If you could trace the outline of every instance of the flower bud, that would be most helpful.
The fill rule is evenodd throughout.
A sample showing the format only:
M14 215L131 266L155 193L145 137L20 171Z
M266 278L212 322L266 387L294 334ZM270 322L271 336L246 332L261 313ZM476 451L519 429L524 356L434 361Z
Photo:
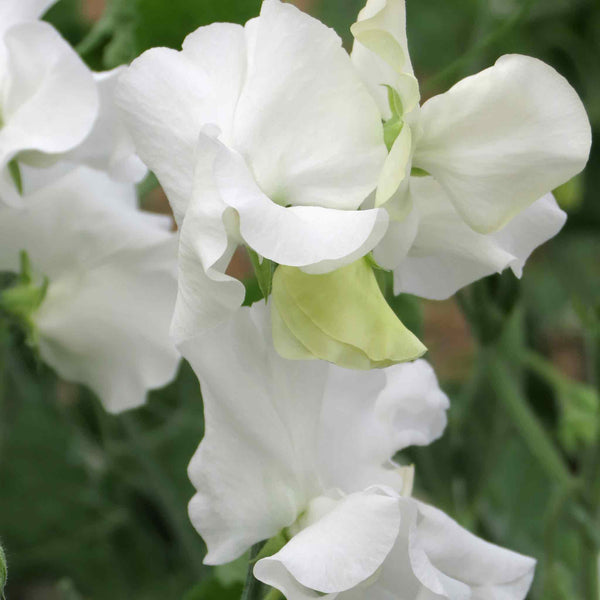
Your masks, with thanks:
M413 360L423 355L427 349L401 322L387 303L379 288L373 270L365 258L327 274L310 275L295 267L280 266L276 269L273 280L273 302L272 313L274 346L283 357L293 359L322 359L346 368L361 369L382 368L396 363Z

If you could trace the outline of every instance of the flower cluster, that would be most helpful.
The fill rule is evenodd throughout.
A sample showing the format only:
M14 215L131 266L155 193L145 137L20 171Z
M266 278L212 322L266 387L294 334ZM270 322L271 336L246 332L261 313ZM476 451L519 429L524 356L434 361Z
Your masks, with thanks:
M404 0L369 0L352 27L354 47L348 55L335 31L281 0L264 0L260 14L244 26L217 22L189 34L180 50L151 48L130 65L105 73L92 73L54 29L38 19L52 0L6 0L0 10L0 80L2 87L0 143L0 268L13 276L0 295L1 314L19 326L44 361L65 378L88 385L112 413L141 405L148 390L172 380L181 355L190 362L202 386L206 433L188 468L196 493L188 508L192 523L208 544L207 564L230 563L260 541L265 543L253 567L254 576L291 599L523 600L532 584L535 560L473 537L444 513L412 496L414 471L396 455L411 445L428 445L443 434L449 403L424 355L426 348L389 307L377 281L377 271L393 271L393 290L438 300L489 274L509 268L519 277L532 250L559 232L567 218L550 193L584 168L590 149L590 126L579 97L562 76L539 60L513 54L422 104L408 49ZM168 196L178 231L173 233L170 219L139 210L134 187L148 167L154 172ZM234 252L242 245L250 255L265 299L244 307L245 286L226 272Z
M13 284L0 292L0 312L18 323L42 359L66 379L83 383L95 391L108 411L116 412L143 404L148 389L161 386L173 379L180 357L167 335L176 297L177 240L168 218L144 212L138 209L135 184L146 173L114 103L114 90L122 68L104 73L93 73L52 26L37 19L52 1L6 0L0 10L0 42L2 94L0 137L0 271L13 273Z

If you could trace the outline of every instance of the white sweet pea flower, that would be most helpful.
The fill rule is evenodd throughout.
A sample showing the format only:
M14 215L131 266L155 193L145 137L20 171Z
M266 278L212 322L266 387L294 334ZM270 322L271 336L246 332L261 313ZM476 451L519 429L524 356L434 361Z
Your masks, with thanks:
M536 59L518 55L502 56L494 66L459 82L446 93L433 97L419 107L420 94L408 53L404 0L368 0L352 29L355 39L351 58L380 107L390 153L381 174L373 205L386 207L392 220L386 237L373 254L382 266L395 270L396 289L435 298L447 297L459 288L483 276L510 267L518 274L529 252L558 232L565 218L547 194L582 170L590 153L591 131L584 107L573 88L553 68ZM427 272L414 273L417 257ZM429 175L425 184L416 175Z
M369 372L350 371L322 362L286 361L272 347L268 313L263 302L244 309L197 340L185 342L182 349L200 379L205 406L205 436L187 471L197 491L189 506L190 518L208 545L207 564L225 563L239 557L251 544L277 536L281 550L257 561L253 572L258 579L281 590L289 600L323 597L347 600L401 598L408 600L524 599L532 579L535 561L475 538L438 510L411 499L412 469L400 467L391 460L396 452L412 444L428 444L440 436L446 424L447 398L439 388L432 368L423 360Z
M165 385L174 377L180 359L167 335L176 295L176 236L170 232L170 219L138 210L135 206L135 187L115 182L105 174L81 166L24 198L24 207L0 209L0 270L18 272L20 251L26 252L33 271L40 279L24 290L7 289L0 294L0 303L6 308L7 302L29 325L41 358L63 378L88 385L99 397L108 411L117 412L143 404L147 390ZM37 300L29 306L25 300L32 295Z
M45 22L30 20L39 17L52 2L36 0L6 0L0 8L0 167L0 203L13 204L19 202L18 166L21 162L38 165L47 163L81 143L91 130L98 111L98 94L91 72L71 47L52 26Z
M386 155L379 111L333 31L291 5L275 0L264 0L260 16L242 26L223 23L202 27L187 37L180 52L159 47L145 53L132 64L121 80L116 94L140 156L157 175L168 196L181 229L180 286L173 331L178 340L190 338L239 307L244 293L240 283L223 274L237 244L246 244L258 254L277 263L320 273L351 263L370 251L384 235L388 219L385 210L357 210L375 186Z

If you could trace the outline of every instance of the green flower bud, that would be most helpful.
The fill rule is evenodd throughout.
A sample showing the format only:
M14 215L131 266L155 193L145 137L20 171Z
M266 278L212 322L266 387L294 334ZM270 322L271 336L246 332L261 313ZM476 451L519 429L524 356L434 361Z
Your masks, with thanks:
M373 270L365 258L347 266L323 275L310 275L295 267L279 266L276 270L273 279L273 305L272 310L273 338L276 349L284 358L297 359L322 359L348 368L365 370L375 368L382 368L396 363L413 360L423 355L427 349L400 321L387 303L379 288Z

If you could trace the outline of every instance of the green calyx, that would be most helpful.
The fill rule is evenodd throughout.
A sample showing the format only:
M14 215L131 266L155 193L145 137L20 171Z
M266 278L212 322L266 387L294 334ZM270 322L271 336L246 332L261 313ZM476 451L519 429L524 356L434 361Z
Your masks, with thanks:
M413 360L423 355L427 349L401 322L387 303L379 287L371 265L364 258L347 266L323 275L310 275L295 267L279 266L273 277L273 305L272 310L273 338L276 349L283 357L291 359L322 359L346 368L365 370L385 367L401 362Z
M27 342L31 345L35 345L35 326L32 317L45 298L48 286L48 279L44 278L41 283L35 283L28 254L23 250L20 255L20 272L13 284L0 292L0 311L10 319L14 320L25 331Z
M384 122L383 126L384 132L384 141L389 153L395 141L398 137L404 125L404 118L403 120L404 111L403 104L399 94L395 89L388 85L385 86L388 92L388 100L392 116L391 118Z

